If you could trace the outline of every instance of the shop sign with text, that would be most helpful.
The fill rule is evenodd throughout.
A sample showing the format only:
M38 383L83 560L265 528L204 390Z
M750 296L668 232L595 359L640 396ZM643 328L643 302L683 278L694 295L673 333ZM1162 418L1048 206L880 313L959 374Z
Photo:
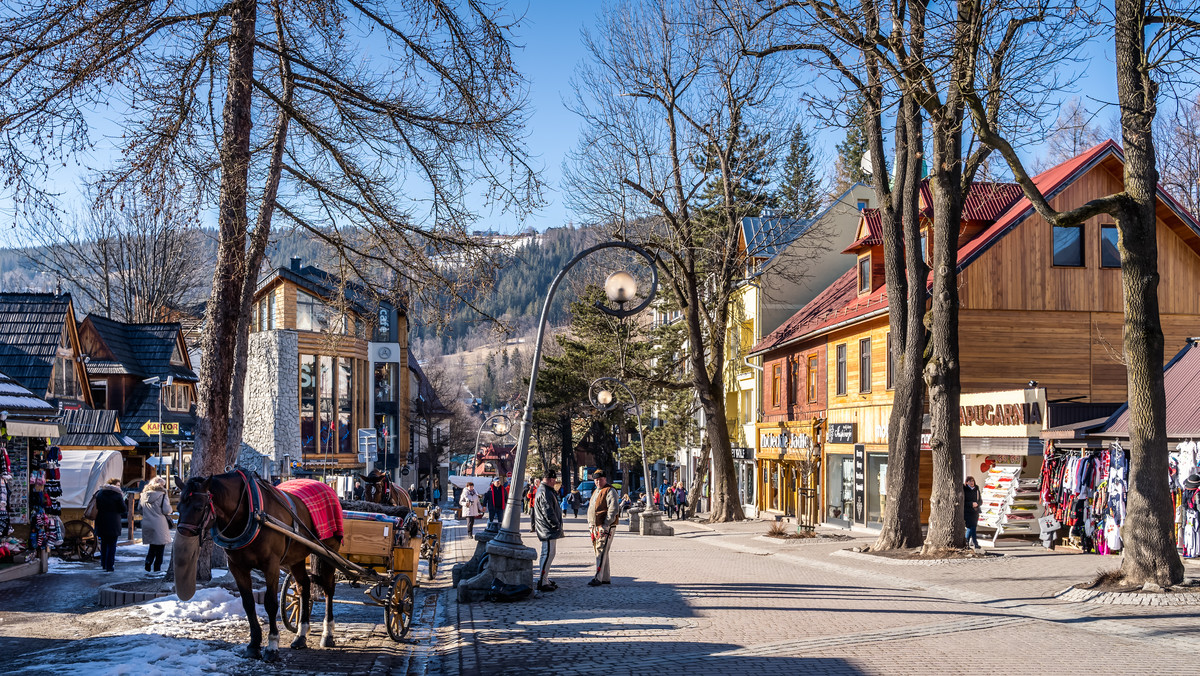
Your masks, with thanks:
M857 442L856 423L829 423L827 429L827 443L846 444L852 444Z
M1043 429L1046 409L1046 395L1044 387L1023 390L962 394L960 401L960 428L962 437L1038 437Z

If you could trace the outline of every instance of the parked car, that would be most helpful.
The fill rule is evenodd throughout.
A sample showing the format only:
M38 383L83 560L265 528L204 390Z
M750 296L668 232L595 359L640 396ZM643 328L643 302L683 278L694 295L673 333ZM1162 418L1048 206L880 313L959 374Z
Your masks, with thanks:
M596 489L595 481L591 480L587 480L580 483L576 486L584 500L582 508L586 509L589 503L592 495ZM616 481L611 484L619 493L622 487L622 482Z

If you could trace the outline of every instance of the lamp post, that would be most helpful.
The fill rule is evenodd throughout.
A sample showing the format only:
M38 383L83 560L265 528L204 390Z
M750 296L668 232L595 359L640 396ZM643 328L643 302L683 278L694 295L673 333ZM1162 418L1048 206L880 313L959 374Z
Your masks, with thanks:
M497 413L486 418L481 424L478 430L476 441L474 448L477 455L478 454L481 440L481 436L485 428L491 423L490 431L496 436L502 438L509 435L511 429L511 425L509 419L505 413ZM497 472L499 472L499 467L497 464Z
M637 293L635 277L624 271L609 274L604 286L607 298L618 306L614 309L600 302L596 304L597 309L613 317L622 318L637 314L649 305L657 291L658 279L654 257L642 248L627 242L612 241L591 247L572 258L556 276L550 286L540 315L528 387L512 472L514 479L521 480L524 476L532 418L534 398L548 314L555 292L569 270L586 257L598 251L613 248L622 248L640 255L649 265L652 277L650 290L643 301L635 307L626 309L625 305L635 299ZM489 566L495 571L501 557L510 556L524 560L527 555L513 556L518 549L531 549L523 547L520 532L520 514L519 502L510 496L503 516L501 530L487 548L491 555ZM528 557L529 567L532 572L532 557Z
M157 422L158 428L158 462L157 467L158 471L163 471L163 449L162 426L162 390L164 386L169 387L173 385L173 376L167 376L164 382L159 376L155 376L143 380L144 384L153 386L158 388L157 396L158 418Z
M646 513L658 512L649 494L651 479L648 460L644 442L644 433L639 403L631 389L620 379L613 377L601 377L592 382L589 388L589 397L593 407L601 411L607 412L616 408L618 404L614 395L613 388L622 388L627 395L636 415L639 438L640 443L646 492Z

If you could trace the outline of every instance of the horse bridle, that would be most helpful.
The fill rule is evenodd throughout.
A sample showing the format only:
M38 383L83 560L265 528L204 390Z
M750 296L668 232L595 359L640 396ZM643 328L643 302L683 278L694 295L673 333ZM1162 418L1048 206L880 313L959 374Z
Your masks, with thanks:
M229 539L224 530L214 525L216 521L215 509L211 491L194 491L189 493L189 497L201 497L206 504L201 508L202 516L198 524L187 524L181 520L177 527L179 534L188 537L200 537L203 544L204 535L210 531L210 525L217 535L227 540ZM233 523L241 509L243 493L239 491L238 502L227 526ZM251 488L246 482L254 479L243 476L243 483L246 487L245 495L249 496ZM251 526L253 515L248 515L247 531Z

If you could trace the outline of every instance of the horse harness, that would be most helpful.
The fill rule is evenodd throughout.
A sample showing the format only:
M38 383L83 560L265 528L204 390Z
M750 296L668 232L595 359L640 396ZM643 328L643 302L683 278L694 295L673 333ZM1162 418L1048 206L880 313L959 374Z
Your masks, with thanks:
M238 550L250 545L258 536L262 529L262 521L269 516L265 510L265 502L258 481L257 475L252 472L248 476L241 468L235 470L242 479L247 488L244 494L240 492L237 505L230 519L231 524L242 510L243 495L249 495L249 501L246 526L240 534L235 537L230 537L216 525L215 509L210 491L195 491L191 495L203 498L208 504L202 509L204 514L199 524L178 524L177 529L181 535L192 537L203 534L210 522L212 526L207 529L215 545L227 550ZM275 491L287 501L284 506L292 519L293 527L299 521L295 508L295 504L291 496L281 491ZM285 555L292 542L290 537L285 547Z

